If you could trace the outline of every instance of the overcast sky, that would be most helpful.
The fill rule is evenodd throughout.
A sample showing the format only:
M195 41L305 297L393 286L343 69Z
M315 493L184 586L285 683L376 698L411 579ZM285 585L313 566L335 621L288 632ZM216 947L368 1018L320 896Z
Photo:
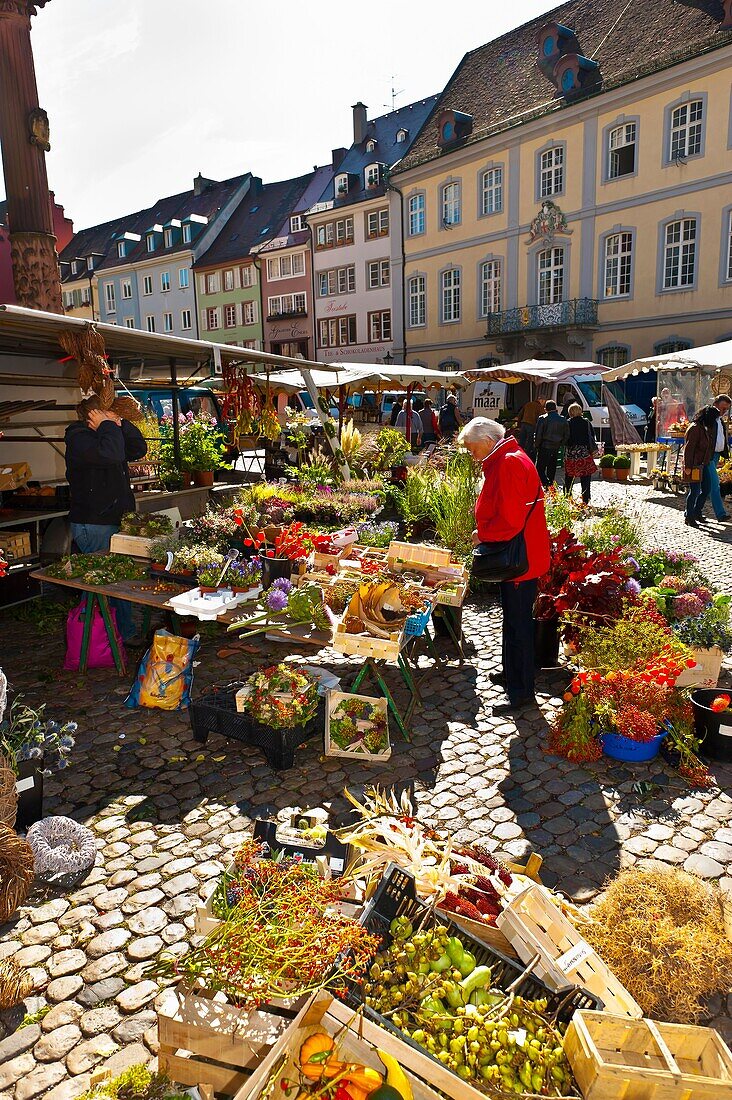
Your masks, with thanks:
M33 19L33 38L40 102L50 115L52 149L47 159L50 185L78 230L151 205L156 199L189 189L196 173L221 180L248 170L268 181L296 176L330 160L331 148L352 143L351 105L361 98L373 118L391 108L392 76L398 107L440 91L465 53L555 5L544 0L517 0L512 4L481 0L369 0L337 0L326 4L289 0L54 0Z

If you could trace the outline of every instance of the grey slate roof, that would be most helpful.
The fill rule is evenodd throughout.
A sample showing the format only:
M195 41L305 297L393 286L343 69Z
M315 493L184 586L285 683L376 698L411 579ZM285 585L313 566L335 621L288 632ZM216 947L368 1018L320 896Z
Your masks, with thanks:
M553 19L575 31L583 55L599 63L605 89L634 80L640 76L732 42L732 32L719 32L717 23L703 11L666 0L602 0L570 0L465 55L442 93L434 115L446 108L467 113L475 118L469 143L530 118L560 108L565 102L554 100L555 90L537 67L539 29ZM401 171L443 154L437 143L437 126L428 123L395 171Z

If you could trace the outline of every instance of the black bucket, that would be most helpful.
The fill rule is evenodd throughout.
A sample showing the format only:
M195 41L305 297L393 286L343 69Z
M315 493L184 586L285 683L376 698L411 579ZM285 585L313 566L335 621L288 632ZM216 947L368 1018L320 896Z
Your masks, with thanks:
M261 558L262 570L262 585L264 589L269 588L274 581L278 579L285 578L289 580L293 569L293 563L287 558L270 558L265 556Z
M538 668L555 668L559 666L559 622L557 618L546 620L535 620L534 629L534 665Z
M696 733L701 743L701 750L704 755L719 761L732 761L732 709L728 708L723 712L716 712L711 709L711 703L717 696L732 693L719 688L705 688L695 690L690 697L694 712Z
M43 817L43 762L35 759L19 762L17 780L18 800L16 820L16 828L25 830Z

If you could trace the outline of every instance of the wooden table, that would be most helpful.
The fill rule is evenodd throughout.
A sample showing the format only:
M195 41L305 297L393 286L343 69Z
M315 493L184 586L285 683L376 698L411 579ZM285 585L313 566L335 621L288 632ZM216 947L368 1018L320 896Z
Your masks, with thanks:
M121 676L127 670L124 655L117 643L117 636L113 627L109 599L119 599L145 608L145 616L148 626L151 610L169 610L167 603L171 596L185 591L185 587L176 585L174 591L156 592L152 590L156 583L153 579L127 580L105 585L92 585L75 578L50 576L43 570L38 570L30 575L38 581L87 593L80 659L79 672L86 673L94 609L98 607L104 624L117 671Z

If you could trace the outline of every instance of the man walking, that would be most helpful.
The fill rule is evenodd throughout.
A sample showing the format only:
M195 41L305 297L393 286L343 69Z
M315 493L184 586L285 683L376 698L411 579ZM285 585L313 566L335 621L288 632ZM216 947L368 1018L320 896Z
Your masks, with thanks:
M440 410L439 417L439 429L442 436L448 442L452 440L455 434L462 425L463 421L457 404L457 400L454 394L449 394L445 403Z
M720 457L729 458L729 446L727 436L727 427L725 421L732 405L732 400L728 394L720 394L714 401L712 406L718 410L719 416L716 422L716 431L714 452L709 462L705 465L702 476L702 486L701 493L698 499L694 516L697 522L706 522L702 514L707 500L711 498L712 507L718 522L724 522L731 518L725 508L721 493L718 472L718 464Z
M536 453L535 435L538 421L544 410L544 401L538 398L533 398L520 409L517 418L518 438L520 447L534 460Z
M545 413L538 418L535 437L536 457L536 465L542 484L546 488L555 481L559 450L567 443L569 436L569 423L558 413L556 401L547 400L545 404Z

